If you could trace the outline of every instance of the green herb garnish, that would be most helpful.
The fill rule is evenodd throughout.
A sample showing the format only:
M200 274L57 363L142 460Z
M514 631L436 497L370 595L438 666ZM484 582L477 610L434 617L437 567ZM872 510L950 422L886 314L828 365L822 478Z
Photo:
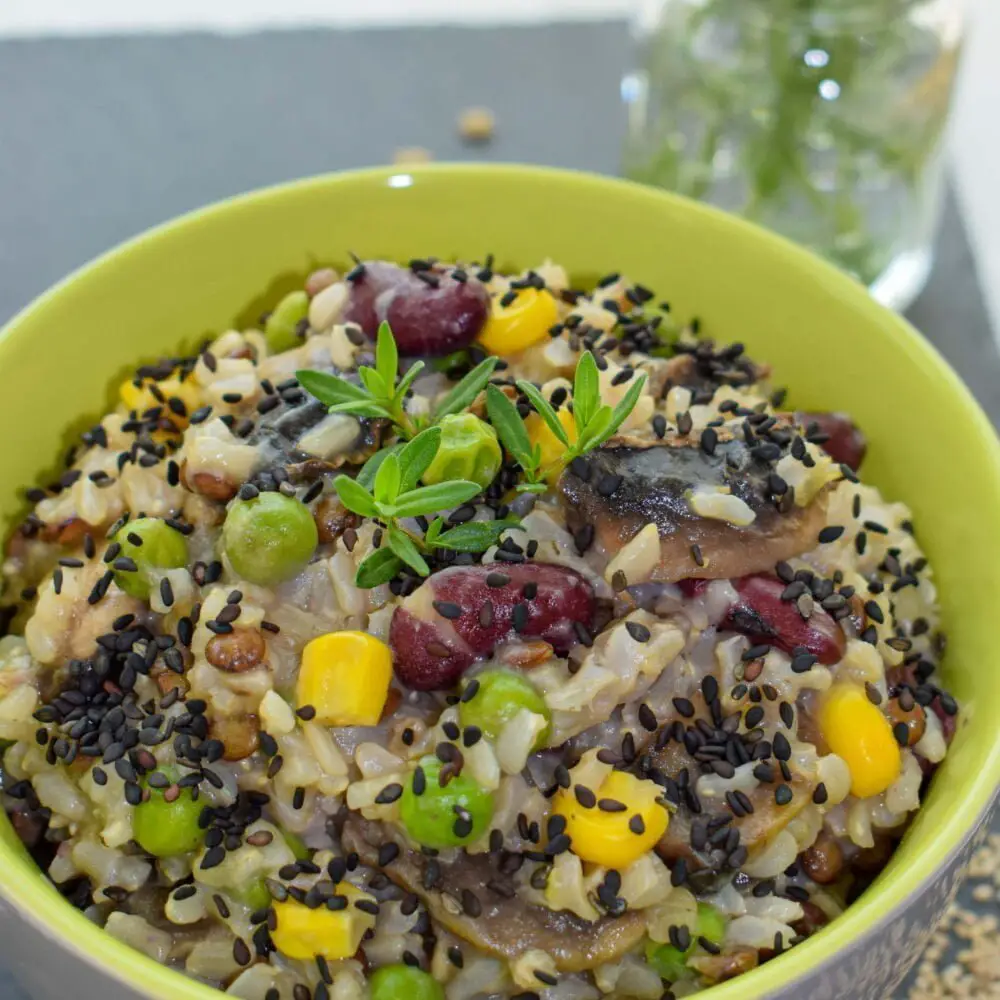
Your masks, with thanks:
M596 362L591 352L587 350L579 360L574 377L573 412L577 439L572 443L555 410L534 385L524 380L518 380L517 386L565 449L559 461L564 466L580 456L597 448L615 434L636 406L647 379L645 372L635 376L629 390L616 406L603 403L600 395L599 376ZM546 489L541 466L541 449L537 445L532 448L524 423L513 403L496 386L487 387L487 409L492 423L505 447L522 468L527 481L517 487L522 491L542 492Z
M499 361L497 357L488 357L457 383L429 418L415 418L406 412L405 401L411 386L425 366L423 361L416 361L401 378L398 371L399 358L397 345L388 324L384 322L379 327L376 344L375 367L361 366L358 371L361 384L356 384L332 373L304 370L296 371L296 377L303 388L318 400L328 405L330 413L346 413L363 417L389 419L404 440L411 440L423 429L434 424L446 415L464 410L484 388Z
M355 582L359 587L370 588L392 580L405 565L423 577L431 573L424 554L437 548L480 553L497 542L504 531L519 526L514 520L469 522L444 531L445 521L436 517L422 538L404 529L398 520L434 514L441 510L466 503L482 491L477 483L461 480L420 487L416 485L436 455L442 435L441 427L431 427L422 431L406 444L384 449L363 468L357 479L342 474L334 480L333 485L343 505L356 514L379 521L385 526L384 545L366 558L358 568Z

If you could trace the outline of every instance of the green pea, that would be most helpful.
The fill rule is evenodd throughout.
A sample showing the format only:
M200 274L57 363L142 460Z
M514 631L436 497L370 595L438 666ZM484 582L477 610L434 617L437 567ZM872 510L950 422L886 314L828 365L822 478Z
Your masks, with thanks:
M297 331L298 324L308 316L309 298L304 290L297 290L289 293L278 303L266 320L264 331L270 351L274 353L280 353L300 345L302 340Z
M471 367L469 351L466 349L462 349L443 356L430 359L430 366L434 371L447 373L461 369Z
M697 946L697 939L702 937L715 944L721 944L724 939L726 930L726 919L718 909L710 904L699 902L697 906L696 930L692 937L692 943L685 952L669 944L646 943L646 961L665 981L674 982L685 974L687 967L687 960Z
M477 725L487 737L494 739L498 737L504 725L512 719L523 709L544 717L548 723L536 741L535 747L544 746L551 733L551 714L542 696L534 685L520 674L505 670L491 670L477 675L478 689L473 697L459 706L460 720L463 726Z
M445 995L442 986L429 974L419 969L402 964L383 966L371 975L369 982L371 1000L444 1000Z
M272 897L264 878L257 878L234 891L252 911L264 909L272 903Z
M234 570L243 579L262 585L272 585L295 576L308 563L318 544L317 529L310 510L298 500L278 492L265 492L250 500L236 500L229 508L223 528L223 545Z
M683 952L672 945L649 942L646 948L646 959L651 968L664 980L672 983L682 978L686 971L687 952Z
M311 852L299 835L282 829L282 836L291 851L297 860L309 860L311 857Z
M164 521L156 518L145 517L127 522L115 535L113 540L121 546L119 557L130 559L136 564L136 570L115 570L115 581L120 588L131 596L148 601L152 589L153 571L186 566L188 558L188 546L184 536Z
M451 778L445 787L441 787L439 777L442 765L436 757L424 757L420 763L420 769L406 785L400 801L400 812L403 823L410 836L421 845L439 849L467 844L479 838L487 829L493 814L493 796L471 778L463 774Z
M494 480L502 462L502 454L496 433L491 426L470 413L446 415L440 422L442 434L438 451L422 478L425 484L430 485L456 480L472 481L485 488Z
M715 907L708 903L698 902L697 934L715 944L721 944L725 937L727 925L726 917Z
M146 852L157 857L167 857L195 851L203 842L204 832L198 823L205 804L194 800L190 789L184 787L176 799L169 801L164 797L165 789L148 786L149 798L135 807L133 815L133 837ZM177 781L177 772L170 768L165 768L160 770L172 782Z

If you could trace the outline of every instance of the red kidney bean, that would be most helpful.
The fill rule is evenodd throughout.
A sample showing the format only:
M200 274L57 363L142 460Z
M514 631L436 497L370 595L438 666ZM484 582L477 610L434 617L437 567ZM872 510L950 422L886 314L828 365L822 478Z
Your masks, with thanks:
M388 321L400 350L403 355L445 355L469 346L482 329L489 311L489 295L483 284L471 276L461 283L447 271L431 271L436 287L421 278L411 269L380 261L364 262L364 273L352 280L349 300L343 320L358 324L369 338L374 340L381 321Z
M753 575L734 582L741 600L728 610L724 626L747 635L754 642L770 644L790 654L799 647L816 656L820 663L828 665L838 662L843 656L846 646L845 636L838 624L825 610L816 605L808 619L803 619L795 602L780 600L786 585L776 577L764 575Z
M695 578L679 580L677 586L685 597L692 598L697 597L704 593L711 581L707 579Z
M817 604L808 619L803 619L794 601L781 601L781 595L786 585L776 577L758 574L731 581L741 598L728 609L719 627L744 634L754 642L771 645L789 654L798 649L802 649L816 656L820 663L830 665L842 659L846 646L846 637L836 621ZM687 597L701 596L710 581L697 579L679 581L678 586Z
M533 563L511 565L498 563L493 565L449 568L434 574L394 612L389 632L395 670L401 682L414 689L434 690L452 687L471 664L492 654L496 646L518 636L546 641L557 653L564 654L578 641L577 623L589 631L595 615L595 596L589 583L577 572L557 565Z
M796 416L797 421L807 427L811 424L817 425L821 433L828 437L821 446L835 461L857 471L865 456L867 445L866 437L846 414L830 412L798 412Z

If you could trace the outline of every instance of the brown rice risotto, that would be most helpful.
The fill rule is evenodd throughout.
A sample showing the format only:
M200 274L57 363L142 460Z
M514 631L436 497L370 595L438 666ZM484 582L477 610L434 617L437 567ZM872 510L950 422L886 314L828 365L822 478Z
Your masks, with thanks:
M226 330L198 354L143 365L121 386L119 405L84 434L57 482L27 490L32 510L8 541L2 576L6 635L0 641L0 718L4 804L17 831L61 894L110 934L165 964L245 1000L529 1000L684 997L766 962L834 919L888 862L954 732L958 706L932 679L943 645L933 578L905 508L857 479L865 440L845 415L792 412L739 343L720 348L645 289L614 273L580 291L553 262L522 273L428 260L356 262L347 273L319 269L249 330Z

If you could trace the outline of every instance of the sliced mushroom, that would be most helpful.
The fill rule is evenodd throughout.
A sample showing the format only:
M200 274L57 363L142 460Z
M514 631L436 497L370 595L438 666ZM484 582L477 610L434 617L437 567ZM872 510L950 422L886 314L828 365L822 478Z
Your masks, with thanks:
M825 522L826 488L806 507L791 506L787 512L781 511L771 495L773 466L739 440L719 440L711 455L698 443L683 439L652 445L647 441L620 438L567 468L558 483L568 526L577 533L593 525L595 550L610 560L648 524L656 524L661 549L653 570L643 579L628 579L633 584L650 580L669 583L689 577L728 579L772 570L776 563L814 548L818 532ZM699 497L724 501L753 519L744 525L695 511Z
M425 889L419 853L405 849L384 872L394 881L423 900L432 918L452 933L488 953L512 961L530 950L540 949L550 954L561 972L579 972L618 959L638 945L645 933L645 924L641 914L630 911L620 917L588 922L566 911L556 912L490 888L510 881L498 871L493 855L462 855L454 862L439 861L441 889ZM382 825L350 817L346 823L342 835L345 849L356 851L364 864L378 866L378 846L389 839ZM475 919L452 911L459 908L445 904L445 894L459 899L465 889L477 895L483 910Z
M775 791L782 779L776 762L772 762L776 777L774 783L762 782L747 795L754 809L750 814L736 817L723 802L713 813L705 799L701 800L702 812L695 817L685 801L674 811L667 831L656 847L657 853L669 863L683 858L690 870L720 869L726 866L727 849L721 846L716 849L710 844L703 849L695 849L691 843L692 826L695 820L707 825L716 816L725 816L731 820L725 827L738 830L740 846L751 852L762 847L790 822L809 803L817 782L817 777L791 769L791 780L783 782L792 790L791 801L780 806L775 799ZM675 780L685 768L692 783L702 773L700 765L690 756L682 745L670 741L665 747L647 750L647 755L651 770Z
M756 967L759 961L758 951L748 947L741 947L718 955L701 954L690 957L687 964L712 983L719 983L736 977Z
M246 442L260 447L267 463L286 465L293 480L310 480L348 464L361 464L379 449L386 421L340 414L329 415L327 405L311 397L305 397L296 403L284 402L259 418Z

